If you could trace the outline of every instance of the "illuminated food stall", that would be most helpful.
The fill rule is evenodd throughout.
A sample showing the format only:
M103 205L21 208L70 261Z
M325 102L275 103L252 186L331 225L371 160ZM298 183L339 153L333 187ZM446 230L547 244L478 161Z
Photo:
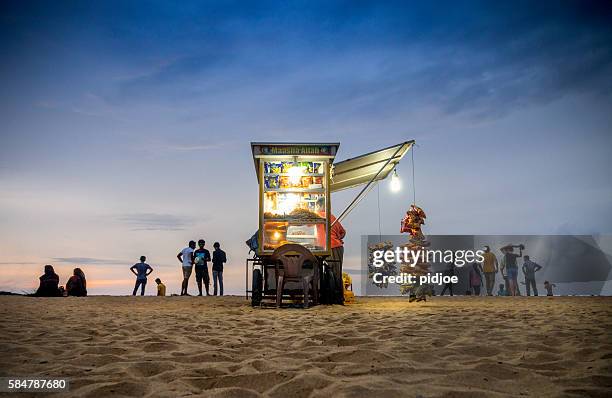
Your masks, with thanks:
M330 168L340 143L252 143L252 149L259 185L259 239L258 256L271 254L279 247L288 243L297 243L307 248L315 255L323 256L330 254L330 238L329 234L330 224Z
M311 264L310 269L316 268L313 286L315 292L324 292L324 275L329 275L328 257L331 253L331 193L352 188L361 187L360 191L342 212L337 215L337 222L342 221L377 183L393 173L397 178L396 166L415 141L406 141L399 144L339 162L334 162L340 143L282 143L252 142L251 147L259 187L258 198L259 206L257 239L252 238L246 243L253 249L252 242L256 241L255 257L246 259L246 297L251 293L252 306L260 306L263 300L274 299L279 303L281 296L295 297L295 292L289 284L280 289L280 293L276 291L279 271L279 261L272 256L278 248L281 253L284 245L297 244L307 249L317 259L316 264ZM294 250L296 246L287 246L283 249Z

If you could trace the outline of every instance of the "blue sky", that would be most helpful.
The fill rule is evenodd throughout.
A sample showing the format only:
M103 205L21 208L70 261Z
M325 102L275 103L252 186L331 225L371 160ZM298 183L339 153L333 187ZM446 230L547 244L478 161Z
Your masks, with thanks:
M0 290L31 289L45 262L55 264L64 280L75 265L82 265L91 280L93 293L128 293L132 283L127 267L145 253L159 276L168 281L170 291L177 291L180 272L175 256L189 239L204 237L208 242L221 241L231 260L226 275L229 291L239 293L243 285L244 242L256 228L257 194L249 141L341 141L339 160L409 139L417 139L415 152L417 201L429 214L426 233L464 234L612 233L612 159L612 7L604 2L438 2L434 4L403 2L32 2L4 1L0 7L0 121ZM379 233L376 189L344 223L349 233L346 243L348 269L359 269L360 235ZM397 168L406 188L399 196L390 193L386 184L380 186L382 233L395 233L412 196L410 163L406 160ZM356 192L335 194L332 205L338 213Z

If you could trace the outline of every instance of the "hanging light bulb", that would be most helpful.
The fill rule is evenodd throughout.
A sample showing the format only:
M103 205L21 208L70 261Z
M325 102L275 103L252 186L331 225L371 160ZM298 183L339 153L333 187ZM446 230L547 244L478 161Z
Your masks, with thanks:
M401 183L396 169L395 168L390 181L390 188L392 192L396 192L400 191L401 187Z

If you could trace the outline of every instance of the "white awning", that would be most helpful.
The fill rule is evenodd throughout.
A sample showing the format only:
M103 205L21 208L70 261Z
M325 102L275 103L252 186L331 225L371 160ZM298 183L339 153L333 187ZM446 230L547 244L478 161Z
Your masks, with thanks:
M415 142L412 140L386 148L333 164L331 190L333 192L366 184L372 180L376 181L385 179L391 172Z

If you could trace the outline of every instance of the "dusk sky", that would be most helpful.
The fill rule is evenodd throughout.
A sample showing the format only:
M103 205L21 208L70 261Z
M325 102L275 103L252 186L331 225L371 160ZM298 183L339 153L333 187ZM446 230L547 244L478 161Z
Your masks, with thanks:
M338 161L413 138L418 143L414 152L417 202L428 214L425 234L612 234L612 3L587 1L533 2L305 2L1 1L0 10L0 290L34 291L44 264L54 264L63 285L76 265L85 270L90 294L130 294L134 279L128 268L144 253L158 276L167 282L169 293L179 293L181 270L175 255L192 239L206 238L208 249L217 240L227 252L226 293L243 294L246 241L257 228L257 184L250 149L250 141L341 142ZM379 234L376 188L343 223L348 232L344 267L355 274L359 270L361 235ZM390 192L387 180L379 184L382 234L399 234L399 224L413 197L410 152L397 169L404 187L398 195ZM354 189L333 195L332 209L338 214L358 191ZM155 293L151 279L147 294Z

